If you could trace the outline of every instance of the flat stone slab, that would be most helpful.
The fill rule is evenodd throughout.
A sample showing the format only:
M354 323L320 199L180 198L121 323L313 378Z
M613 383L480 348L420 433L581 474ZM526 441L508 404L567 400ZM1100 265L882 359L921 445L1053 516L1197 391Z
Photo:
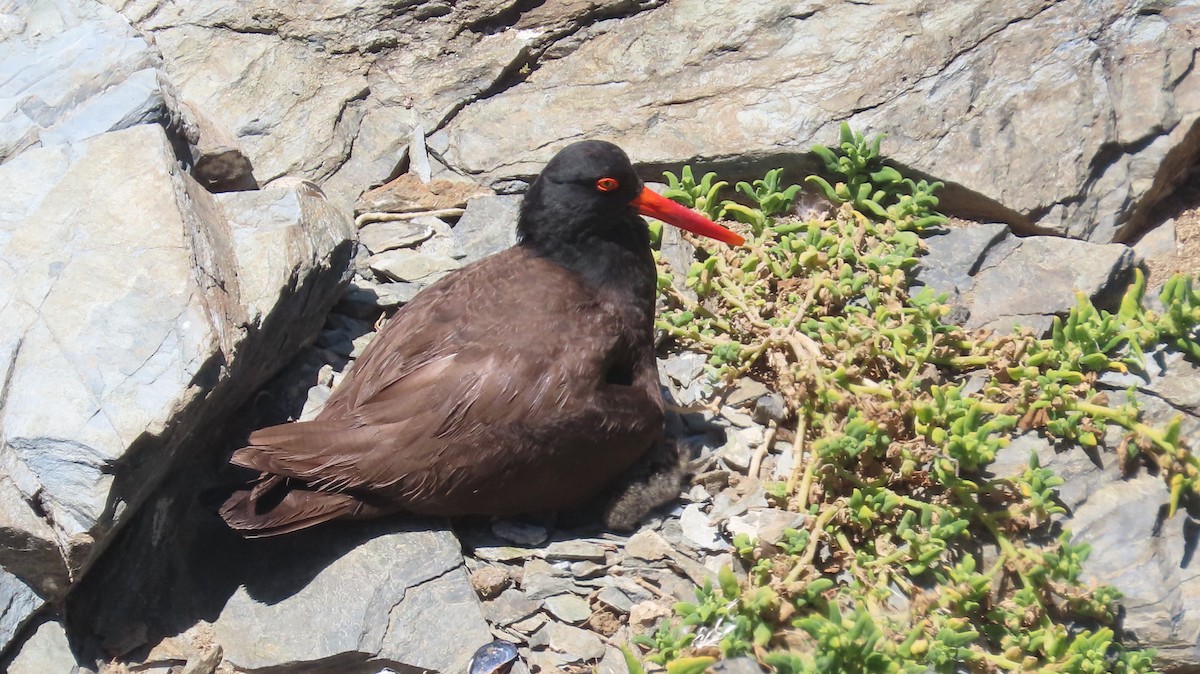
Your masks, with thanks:
M413 529L372 537L333 560L297 591L281 597L276 593L295 586L297 577L311 572L301 564L291 570L277 566L278 579L264 573L250 590L245 585L237 589L213 624L214 635L229 662L247 670L373 659L380 659L438 672L462 672L475 649L492 640L465 570L457 541L448 529Z
M1095 244L1077 240L1043 236L1015 237L1003 225L987 224L958 228L926 238L928 253L920 259L915 281L939 294L945 294L955 311L950 318L970 329L983 328L1006 332L1018 325L1033 328L1038 334L1049 328L1054 315L1065 315L1076 303L1075 292L1079 291L1103 308L1113 309L1132 276L1135 257L1131 248L1122 244Z

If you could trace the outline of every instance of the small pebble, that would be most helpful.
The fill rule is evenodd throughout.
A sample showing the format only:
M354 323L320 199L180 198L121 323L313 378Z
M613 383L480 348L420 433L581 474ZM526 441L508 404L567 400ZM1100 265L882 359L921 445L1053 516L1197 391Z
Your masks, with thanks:
M511 579L508 573L501 569L491 566L484 566L474 571L470 576L470 581L478 596L482 599L491 599L497 596L511 585Z
M736 658L732 658L715 663L708 671L714 674L763 674L763 670L758 664L754 658L746 656Z
M627 613L633 608L633 601L623 592L614 587L606 587L597 594L597 599L604 604L622 613Z
M604 656L598 664L596 670L597 674L629 674L629 670L623 654L619 649L608 647Z
M543 604L544 608L552 615L562 621L572 624L578 624L584 622L590 617L592 612L587 601L573 594L561 594L546 598Z
M742 428L747 428L753 425L754 421L753 417L749 414L730 406L723 406L721 409L721 415L733 425Z
M599 564L595 562L585 560L572 563L570 567L571 573L575 578L589 578L605 571L609 566L605 564Z
M748 468L754 453L741 429L732 429L728 431L726 443L718 450L718 455L729 467L739 471L744 471Z
M670 616L673 612L671 608L664 605L658 600L637 603L631 608L629 621L631 625L646 627L652 626L661 619Z
M490 622L502 625L508 625L521 620L533 614L540 608L540 604L527 598L522 592L514 588L509 588L494 599L483 603L483 608L485 616Z
M753 418L758 424L765 424L772 420L778 423L783 423L787 417L787 411L785 403L783 399L779 394L773 393L759 397L755 402Z
M670 554L670 546L658 533L644 529L633 535L626 544L625 551L628 556L647 561L655 561L664 559Z
M535 632L548 622L549 618L543 614L539 613L524 619L516 622L511 625L512 629L527 635Z
M727 567L734 568L734 560L731 553L720 553L722 554L713 555L706 557L703 562L706 569L715 574L720 572L723 567Z
M573 661L584 660L597 660L604 655L604 645L598 635L592 632L568 625L551 622L536 634L541 635L545 633L546 642L550 649L564 654Z
M684 510L680 518L680 524L684 541L693 547L699 549L713 551L721 551L729 548L729 544L721 538L718 530L702 510L700 504L690 504Z
M793 471L795 464L795 454L793 446L789 443L777 440L775 443L775 448L779 453L778 458L774 466L772 473L772 479L779 481L785 481L789 479Z
M582 541L569 540L552 542L545 550L545 559L550 560L560 560L575 561L584 560L602 563L607 560L607 547L598 544Z
M472 553L476 558L487 561L496 562L509 562L527 559L534 556L535 552L529 549L509 546L484 546L475 548Z
M575 582L566 570L560 569L540 559L531 559L526 561L523 569L522 588L530 599L543 599L553 595L576 590Z
M759 381L748 378L741 378L737 383L734 388L726 398L726 404L730 406L737 407L758 399L762 396L766 395L770 392L767 387Z
M534 670L544 674L548 674L562 671L567 664L576 661L569 657L562 654L546 650L536 650L530 654L529 663Z

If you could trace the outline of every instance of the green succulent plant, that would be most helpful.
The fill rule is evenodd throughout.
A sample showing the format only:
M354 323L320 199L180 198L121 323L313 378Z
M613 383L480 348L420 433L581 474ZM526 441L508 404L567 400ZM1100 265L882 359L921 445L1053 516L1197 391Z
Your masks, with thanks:
M913 181L881 162L881 136L869 140L843 124L838 148L813 147L834 183L816 175L804 179L838 207L831 218L804 221L788 214L800 187L785 184L780 170L735 188L745 203L715 201L725 183L709 173L697 184L689 168L667 179L678 201L742 223L748 242L740 249L706 251L681 280L698 298L683 294L669 268L660 267L659 286L667 306L655 326L677 345L708 354L707 372L717 386L748 374L768 381L785 398L795 469L786 481L766 485L774 502L806 516L804 524L770 546L741 535L732 541L744 577L726 569L652 634L635 640L655 663L696 663L695 657L751 655L776 672L1025 672L1153 672L1152 653L1125 648L1111 629L1118 592L1084 585L1080 579L1089 548L1056 531L1061 480L1032 453L1026 467L1007 477L984 472L1015 433L1035 432L1062 443L1097 446L1110 428L1125 436L1117 451L1126 463L1139 456L1155 463L1170 488L1169 513L1189 494L1200 493L1200 464L1187 446L1178 417L1160 429L1143 423L1132 392L1116 405L1095 385L1105 371L1140 370L1152 350L1173 349L1199 360L1200 295L1195 279L1177 275L1161 292L1162 312L1144 308L1145 279L1138 273L1114 314L1097 308L1083 295L1044 339L1026 331L974 335L942 320L949 310L929 288L910 295L907 276L922 253L921 231L946 219L935 211L937 182ZM985 568L980 543L993 547ZM1070 620L1092 627L1067 629Z

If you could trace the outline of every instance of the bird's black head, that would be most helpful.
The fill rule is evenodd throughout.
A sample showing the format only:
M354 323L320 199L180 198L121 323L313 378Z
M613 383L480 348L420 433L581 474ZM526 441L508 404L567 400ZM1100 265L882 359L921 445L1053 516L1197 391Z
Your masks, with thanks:
M743 238L691 210L662 197L646 188L635 172L626 154L618 146L602 141L581 141L564 148L546 166L523 199L517 231L522 245L600 285L625 287L652 308L655 276L647 226L639 214L648 215L699 234L740 245Z
M646 249L648 241L645 224L637 214L650 215L672 225L734 245L742 245L743 238L695 212L660 196L646 188L635 172L626 154L613 143L592 140L574 143L560 151L548 164L530 188L522 204L518 232L524 242L542 250L555 246L594 240L617 242L635 250Z
M518 232L523 241L535 246L558 246L588 239L624 240L639 233L644 236L645 228L632 203L644 188L625 152L612 143L590 140L575 143L561 150L547 165L527 193L522 204Z

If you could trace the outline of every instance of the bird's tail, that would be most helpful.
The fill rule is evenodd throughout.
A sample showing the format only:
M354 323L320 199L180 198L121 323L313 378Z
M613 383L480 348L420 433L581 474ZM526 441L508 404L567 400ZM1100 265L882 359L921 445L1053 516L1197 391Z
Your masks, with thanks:
M241 532L248 538L275 536L306 528L337 518L360 518L382 514L379 509L366 504L352 494L312 489L301 482L281 475L263 472L252 484L237 490L227 498L219 509L219 514L230 527ZM258 452L256 447L247 447L235 453L233 463L246 466L245 454Z

